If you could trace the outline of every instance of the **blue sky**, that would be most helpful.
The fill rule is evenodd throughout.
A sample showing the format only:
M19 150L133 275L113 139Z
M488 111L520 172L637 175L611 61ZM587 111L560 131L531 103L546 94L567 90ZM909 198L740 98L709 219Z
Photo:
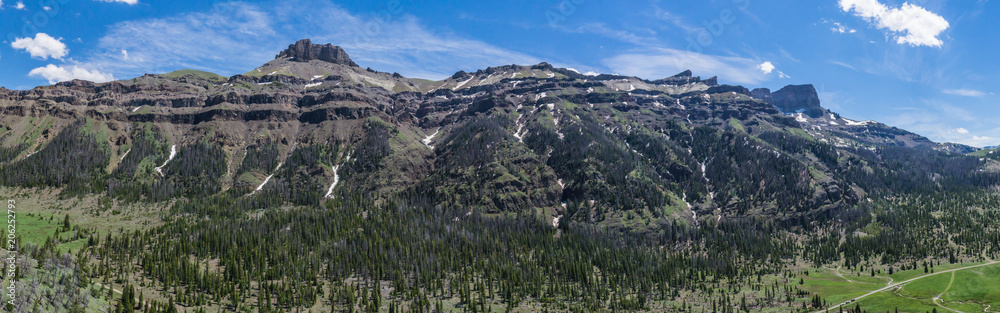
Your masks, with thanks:
M776 89L789 84L815 84L824 106L850 119L879 121L939 140L980 146L1000 144L1000 109L997 104L1000 78L1000 62L994 61L1000 44L1000 5L997 0L911 0L827 0L805 1L749 0L663 1L534 0L530 1L421 1L395 0L340 1L312 0L259 1L47 0L0 1L0 29L6 30L0 46L0 85L12 89L26 89L74 78L103 81L190 68L230 75L244 73L272 59L281 49L301 38L343 46L359 65L411 77L441 79L459 70L470 71L496 65L548 63L585 72L618 73L656 80L689 68L702 77L719 76L721 83Z

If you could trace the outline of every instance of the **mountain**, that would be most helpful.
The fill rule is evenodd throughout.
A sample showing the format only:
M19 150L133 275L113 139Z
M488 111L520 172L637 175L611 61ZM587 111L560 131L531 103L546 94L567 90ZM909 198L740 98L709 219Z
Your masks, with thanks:
M939 144L913 133L873 121L852 121L824 108L812 85L788 86L777 91L720 84L717 77L702 79L690 71L655 80L616 75L587 75L547 64L495 66L433 82L359 67L342 48L300 40L260 67L230 78L191 69L104 83L73 81L18 92L0 87L0 190L10 193L9 211L17 210L18 264L24 264L16 308L34 306L36 311L125 311L139 307L148 312L207 311L483 312L504 309L521 312L667 311L710 312L818 310L857 297L858 280L878 285L925 273L970 262L988 262L999 254L1000 154L954 143ZM864 307L887 308L889 304L863 302Z
M869 193L880 192L901 180L924 189L933 181L899 173L937 170L900 167L871 152L906 147L917 153L958 160L961 155L920 150L928 148L964 154L976 150L968 146L936 144L921 136L875 122L848 120L823 108L812 85L788 86L776 92L726 85L692 76L690 71L655 81L616 75L589 76L547 65L492 67L472 73L460 72L442 81L418 80L358 67L342 48L301 40L249 73L226 78L204 72L184 71L98 84L76 80L27 91L0 90L3 170L11 173L48 164L70 164L70 157L51 150L66 137L90 137L86 153L99 151L86 178L102 182L69 190L99 192L139 201L161 201L180 196L216 195L243 196L259 190L274 192L296 204L316 203L323 198L362 192L382 199L401 194L418 194L439 205L491 213L513 213L531 209L551 217L565 215L575 221L645 230L677 219L697 223L697 218L741 218L761 213L789 218L855 205ZM73 184L54 175L40 179L3 178L6 185L59 186ZM185 169L194 164L210 164L209 169ZM969 171L982 164L966 164Z

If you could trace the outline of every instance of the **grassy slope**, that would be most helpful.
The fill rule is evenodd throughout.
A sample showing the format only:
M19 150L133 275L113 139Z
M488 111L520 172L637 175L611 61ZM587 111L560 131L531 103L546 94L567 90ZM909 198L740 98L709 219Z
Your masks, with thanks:
M192 75L201 78L214 81L226 81L226 77L213 73L203 71L188 69L179 70L164 74L161 76L172 78L177 78L182 77L188 75Z
M941 304L949 308L967 312L982 312L988 304L993 308L1000 307L1000 270L1000 264L955 272L954 282L950 273L946 273L916 280L897 289L875 294L858 301L863 309L873 312L895 311L904 312L926 312L936 308L940 312L946 310L936 305L932 299L943 292ZM868 274L861 275L841 269L841 278L834 269L809 269L810 276L802 275L804 284L801 289L818 294L827 301L830 307L886 286L890 278L897 282L925 275L922 268L914 270L896 272L892 275L878 274L873 277ZM934 267L936 272L955 268L964 267L982 263L964 263L962 264L943 264Z

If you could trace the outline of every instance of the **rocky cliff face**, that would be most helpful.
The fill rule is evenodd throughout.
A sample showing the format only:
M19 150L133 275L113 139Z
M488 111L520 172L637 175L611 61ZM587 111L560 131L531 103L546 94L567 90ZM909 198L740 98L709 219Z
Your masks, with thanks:
M813 85L790 85L770 94L771 103L785 113L803 113L813 118L819 117L826 111L821 106L820 100L816 91Z
M357 67L357 65L351 60L346 52L340 47L330 44L320 45L312 44L309 39L303 39L291 45L284 51L278 54L275 58L290 58L294 61L305 62L312 60L319 60L327 62Z
M751 96L757 99L763 100L764 101L770 103L772 102L771 91L770 89L766 88L754 88L750 93Z

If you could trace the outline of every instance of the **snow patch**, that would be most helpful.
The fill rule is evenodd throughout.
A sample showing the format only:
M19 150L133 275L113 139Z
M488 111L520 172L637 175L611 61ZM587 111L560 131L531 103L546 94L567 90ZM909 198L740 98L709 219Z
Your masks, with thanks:
M266 82L262 83L258 83L258 85L270 85L274 83L272 82Z
M863 126L872 123L872 121L855 121L847 119L844 119L849 126Z
M175 157L177 153L176 149L176 145L172 145L171 148L170 154L167 160L160 166L155 168L155 171L159 173L162 177L164 174L161 170Z
M430 144L433 138L438 135L438 134L440 130L440 126L434 133L424 138L422 141L424 144L432 149L434 149L434 146Z
M319 83L311 83L304 86L304 90L305 89L316 87L322 85L322 82L317 82Z
M332 169L334 173L334 180L324 197L325 198L331 198L333 193L334 189L339 182L339 177L338 172L339 166L332 166Z
M796 122L803 123L807 122L809 121L805 118L803 113L796 113L794 114Z
M513 136L523 143L523 138L525 134L522 134L522 130L525 125L526 124L521 122L522 114L519 114L518 117L515 122L518 128ZM517 110L519 110L523 107L522 105L518 105Z
M251 195L257 192L262 190L263 188L269 181L273 176L281 167L283 163L279 163L273 173L265 178L265 179L252 193L251 191Z
M558 215L560 216L553 217L552 224L554 228L558 228L559 226L559 222L563 215Z
M461 88L475 78L475 76L471 77L469 79L458 84L456 87L452 88L452 90L457 90Z
M142 106L141 106L134 108L131 112L133 113L140 109Z
M317 76L313 76L311 80L315 81L316 80L325 77L322 75L315 75Z

